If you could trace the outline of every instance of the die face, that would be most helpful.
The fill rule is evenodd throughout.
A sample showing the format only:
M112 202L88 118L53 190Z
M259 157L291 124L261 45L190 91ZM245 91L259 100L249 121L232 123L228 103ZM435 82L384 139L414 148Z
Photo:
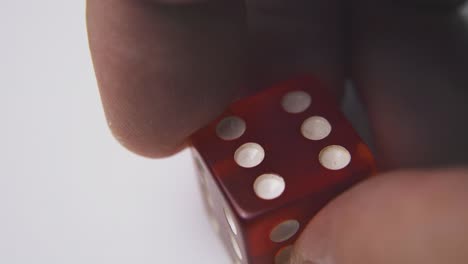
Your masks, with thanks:
M362 179L371 175L374 170L374 162L369 150L340 111L335 101L317 81L307 76L288 81L258 94L235 103L218 119L192 136L192 144L209 172L208 192L215 195L215 211L214 216L221 225L221 237L238 263L281 263L287 254L289 248L314 214L334 197ZM230 213L231 217L226 217L226 210ZM232 244L235 239L238 249Z
M245 248L242 228L234 211L230 207L229 203L221 192L216 183L210 169L200 155L196 149L192 148L192 154L198 176L199 185L202 197L209 221L212 226L212 228L222 241L227 251L231 257L234 263L250 263L247 257L247 252Z
M309 77L289 81L233 104L220 118L194 135L192 139L194 144L211 170L216 180L223 192L243 219L251 219L297 200L306 199L318 199L322 194L335 189L352 184L369 175L373 170L374 163L369 150L340 111L335 101L317 81ZM269 200L262 199L254 192L254 185L257 178L265 174L274 174L283 178L285 186L284 190L279 197ZM304 122L311 117L320 117L328 121L332 129L325 138L318 140L311 140L302 135L301 128ZM217 127L227 117L237 117L245 122L245 130L242 135L232 140L225 140L216 135ZM349 152L350 162L344 168L335 170L327 168L320 163L321 153L325 160L327 156L340 156L340 152L326 155L321 151L330 146L340 146ZM236 151L247 143L258 144L264 152L264 157L260 160L254 161L251 167L241 167L235 159ZM290 113L284 110L282 103L283 98L290 92L302 91L308 94L311 99L310 105L303 111L299 113ZM247 152L246 157L255 155Z

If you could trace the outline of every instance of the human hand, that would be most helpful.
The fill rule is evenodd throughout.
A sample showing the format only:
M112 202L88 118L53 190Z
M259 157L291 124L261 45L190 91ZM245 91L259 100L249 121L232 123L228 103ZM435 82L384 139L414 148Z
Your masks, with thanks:
M88 23L91 47L105 112L114 135L126 147L139 154L152 157L166 156L180 149L189 135L217 116L233 100L254 88L238 89L246 83L256 87L282 79L288 75L302 72L313 73L326 82L338 97L342 93L344 79L352 79L361 94L370 118L378 163L385 173L353 188L332 202L313 219L296 244L293 263L373 263L418 263L468 263L468 169L461 168L468 163L468 125L466 121L468 103L468 21L455 12L452 5L459 1L434 0L430 1L377 1L363 0L350 2L334 0L308 1L255 0L241 1L167 0L163 1L88 0Z

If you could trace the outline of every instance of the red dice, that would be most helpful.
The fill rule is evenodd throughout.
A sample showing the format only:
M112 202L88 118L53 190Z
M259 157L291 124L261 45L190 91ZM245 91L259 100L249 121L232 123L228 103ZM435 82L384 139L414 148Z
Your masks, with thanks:
M301 231L312 217L333 198L354 184L374 173L375 167L371 152L341 112L337 103L320 82L308 76L301 76L278 85L232 104L222 116L193 135L192 140L194 157L200 174L200 181L210 215L216 229L237 263L263 264L286 263L292 245Z

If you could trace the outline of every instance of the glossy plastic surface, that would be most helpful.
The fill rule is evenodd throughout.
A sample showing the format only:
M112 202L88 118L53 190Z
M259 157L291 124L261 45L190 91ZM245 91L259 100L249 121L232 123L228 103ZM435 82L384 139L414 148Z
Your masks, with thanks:
M232 212L238 229L237 239L243 256L239 263L272 264L276 255L280 249L293 243L297 236L314 214L333 198L357 182L372 175L375 169L374 161L370 151L341 112L336 102L318 81L308 76L301 76L234 103L221 117L191 137L195 154L206 169L209 183L205 188L205 192L214 197L214 216L220 224L220 233L228 247L232 248L229 241L232 231L229 226L222 224L226 221L222 211L226 208ZM268 173L278 174L284 179L286 186L284 192L277 198L270 200L261 199L255 193L253 187L256 177ZM351 161L345 168L338 170L326 169L319 161L319 152L329 145L340 145L347 149L351 155ZM243 168L235 162L234 153L240 146L249 142L259 143L265 151L265 157L259 165L251 168ZM320 140L309 140L301 134L301 126L305 120L312 116L320 116L328 120L332 128L328 136ZM219 122L229 116L236 116L245 121L245 131L238 139L226 140L217 136L216 129ZM302 113L289 113L284 110L281 103L283 96L292 91L303 91L311 95L311 105ZM284 242L276 243L270 240L270 233L278 224L290 219L297 220L300 224L299 232Z

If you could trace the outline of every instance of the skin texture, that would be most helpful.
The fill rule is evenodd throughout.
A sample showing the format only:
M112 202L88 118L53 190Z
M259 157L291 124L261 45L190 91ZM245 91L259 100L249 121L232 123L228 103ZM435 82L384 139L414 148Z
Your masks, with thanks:
M367 109L376 148L376 157L383 174L353 188L329 204L311 221L296 245L292 263L384 264L389 263L468 263L468 207L464 201L468 201L468 121L468 20L457 9L463 1L434 0L430 1L365 0L351 1L325 0L315 1L249 0L245 1L173 0L158 1L142 0L88 0L88 25L90 45L103 104L110 128L121 144L130 150L147 157L163 157L178 151L192 133L212 120L232 101L293 73L312 72L325 81L337 97L341 95L344 79L351 79L355 84Z
M387 173L359 185L335 200L315 217L297 243L292 263L311 263L322 264L335 263L346 264L350 263L409 264L467 263L468 257L468 212L466 203L468 196L468 171L463 169L452 169L450 170L405 170Z

